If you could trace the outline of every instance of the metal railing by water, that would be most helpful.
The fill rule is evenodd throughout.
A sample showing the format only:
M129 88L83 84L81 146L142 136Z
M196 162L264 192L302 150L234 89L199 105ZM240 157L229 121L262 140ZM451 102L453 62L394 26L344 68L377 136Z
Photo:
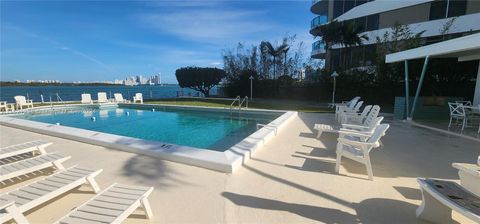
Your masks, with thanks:
M248 108L248 98L246 95L243 99L239 96L237 96L230 105L230 110L232 113L233 109L238 109L239 112L241 110L243 105L245 104L245 107L243 108ZM238 102L237 106L234 105Z

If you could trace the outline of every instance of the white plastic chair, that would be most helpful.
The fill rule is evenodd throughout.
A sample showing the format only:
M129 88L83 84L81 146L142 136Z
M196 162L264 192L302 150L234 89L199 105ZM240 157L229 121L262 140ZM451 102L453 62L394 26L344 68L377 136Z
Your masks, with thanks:
M3 111L7 111L7 102L5 101L0 101L0 112Z
M134 97L133 98L133 103L140 102L142 105L143 103L143 97L142 93L136 93Z
M338 138L338 140L336 152L337 156L335 170L338 174L341 162L341 158L344 157L351 159L360 163L365 164L370 181L373 180L373 173L371 165L370 156L370 151L374 148L380 147L380 139L385 133L389 127L389 124L380 124L375 130L372 136L365 141L359 140L354 140L347 138Z
M338 122L342 123L343 118L344 120L344 115L347 113L357 113L360 109L364 102L365 101L359 101L352 107L341 108L339 111L339 114L337 120Z
M108 102L107 95L105 92L98 92L97 95L98 99L98 103L106 103Z
M362 123L363 121L367 116L373 106L372 105L369 105L365 106L362 112L363 113L344 113L342 118L341 119L341 123L347 123L351 122L356 123Z
M120 93L114 93L114 96L115 102L120 103L128 103L129 101L124 99L122 94Z
M449 102L448 104L450 112L450 119L448 127L449 129L451 126L452 120L455 119L458 124L459 119L460 120L462 120L462 126L461 130L463 131L465 127L467 124L467 119L465 111L464 105L460 103L453 103Z
M22 110L25 105L27 109L29 108L33 108L33 102L32 100L28 100L24 97L26 96L15 96L14 98L16 102L16 109L20 109Z
M335 105L336 110L335 113L335 119L338 120L338 116L340 112L340 110L344 109L348 107L349 107L353 108L360 99L360 98L358 95L351 100L347 102L343 102Z
M91 100L91 95L89 94L81 94L81 103L84 104L92 104L93 102L92 98Z
M465 106L472 106L472 105L471 101L455 101L455 103L457 103L461 104Z

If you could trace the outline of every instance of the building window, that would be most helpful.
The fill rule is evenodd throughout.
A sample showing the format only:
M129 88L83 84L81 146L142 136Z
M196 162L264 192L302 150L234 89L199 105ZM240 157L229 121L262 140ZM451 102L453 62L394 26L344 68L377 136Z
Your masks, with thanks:
M355 19L355 25L359 27L361 27L360 30L360 32L365 32L366 24L366 17L362 17Z
M373 15L367 16L366 29L366 31L378 30L379 26L379 14L375 14Z
M346 12L353 8L355 5L355 0L345 0L343 12L345 13Z
M357 0L355 3L356 6L358 6L368 2L368 0Z
M334 1L333 10L333 18L337 18L339 16L343 14L343 5L344 1Z
M447 0L439 0L431 2L430 13L429 19L432 20L441 19L445 18L446 14L447 6Z
M450 0L448 6L449 4L448 11L448 17L454 17L464 15L466 14L466 10L467 2L466 0Z
M442 19L448 17L452 17L464 15L466 14L466 10L467 2L466 0L436 0L438 1L434 1L431 3L430 12L430 20Z

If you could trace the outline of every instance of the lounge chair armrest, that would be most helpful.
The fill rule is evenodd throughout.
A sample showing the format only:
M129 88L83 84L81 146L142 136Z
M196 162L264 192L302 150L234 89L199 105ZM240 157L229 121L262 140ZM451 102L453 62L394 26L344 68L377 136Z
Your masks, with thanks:
M374 143L363 142L351 140L344 138L337 138L338 142L346 145L355 146L360 148L364 148L369 146L373 146L376 144Z
M340 135L340 137L347 136L362 137L369 138L372 136L366 133L358 132L350 130L340 129L339 133Z
M362 130L369 129L367 128L369 127L360 125L348 124L342 124L342 128L351 129L358 129Z

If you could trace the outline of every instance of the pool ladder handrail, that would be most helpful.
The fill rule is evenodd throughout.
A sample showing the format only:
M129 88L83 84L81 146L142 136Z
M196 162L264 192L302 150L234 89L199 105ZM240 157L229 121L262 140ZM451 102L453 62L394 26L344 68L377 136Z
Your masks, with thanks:
M232 111L234 107L234 105L237 101L238 103L238 110L239 112L242 108L242 106L245 102L245 108L248 108L248 98L246 95L243 99L239 96L237 96L230 105L230 111Z
M230 110L231 112L233 108L236 101L237 103L237 100L240 105L240 96L237 96L230 105Z
M239 104L239 109L240 111L244 102L246 103L245 109L246 108L248 108L248 98L246 95L241 102Z

